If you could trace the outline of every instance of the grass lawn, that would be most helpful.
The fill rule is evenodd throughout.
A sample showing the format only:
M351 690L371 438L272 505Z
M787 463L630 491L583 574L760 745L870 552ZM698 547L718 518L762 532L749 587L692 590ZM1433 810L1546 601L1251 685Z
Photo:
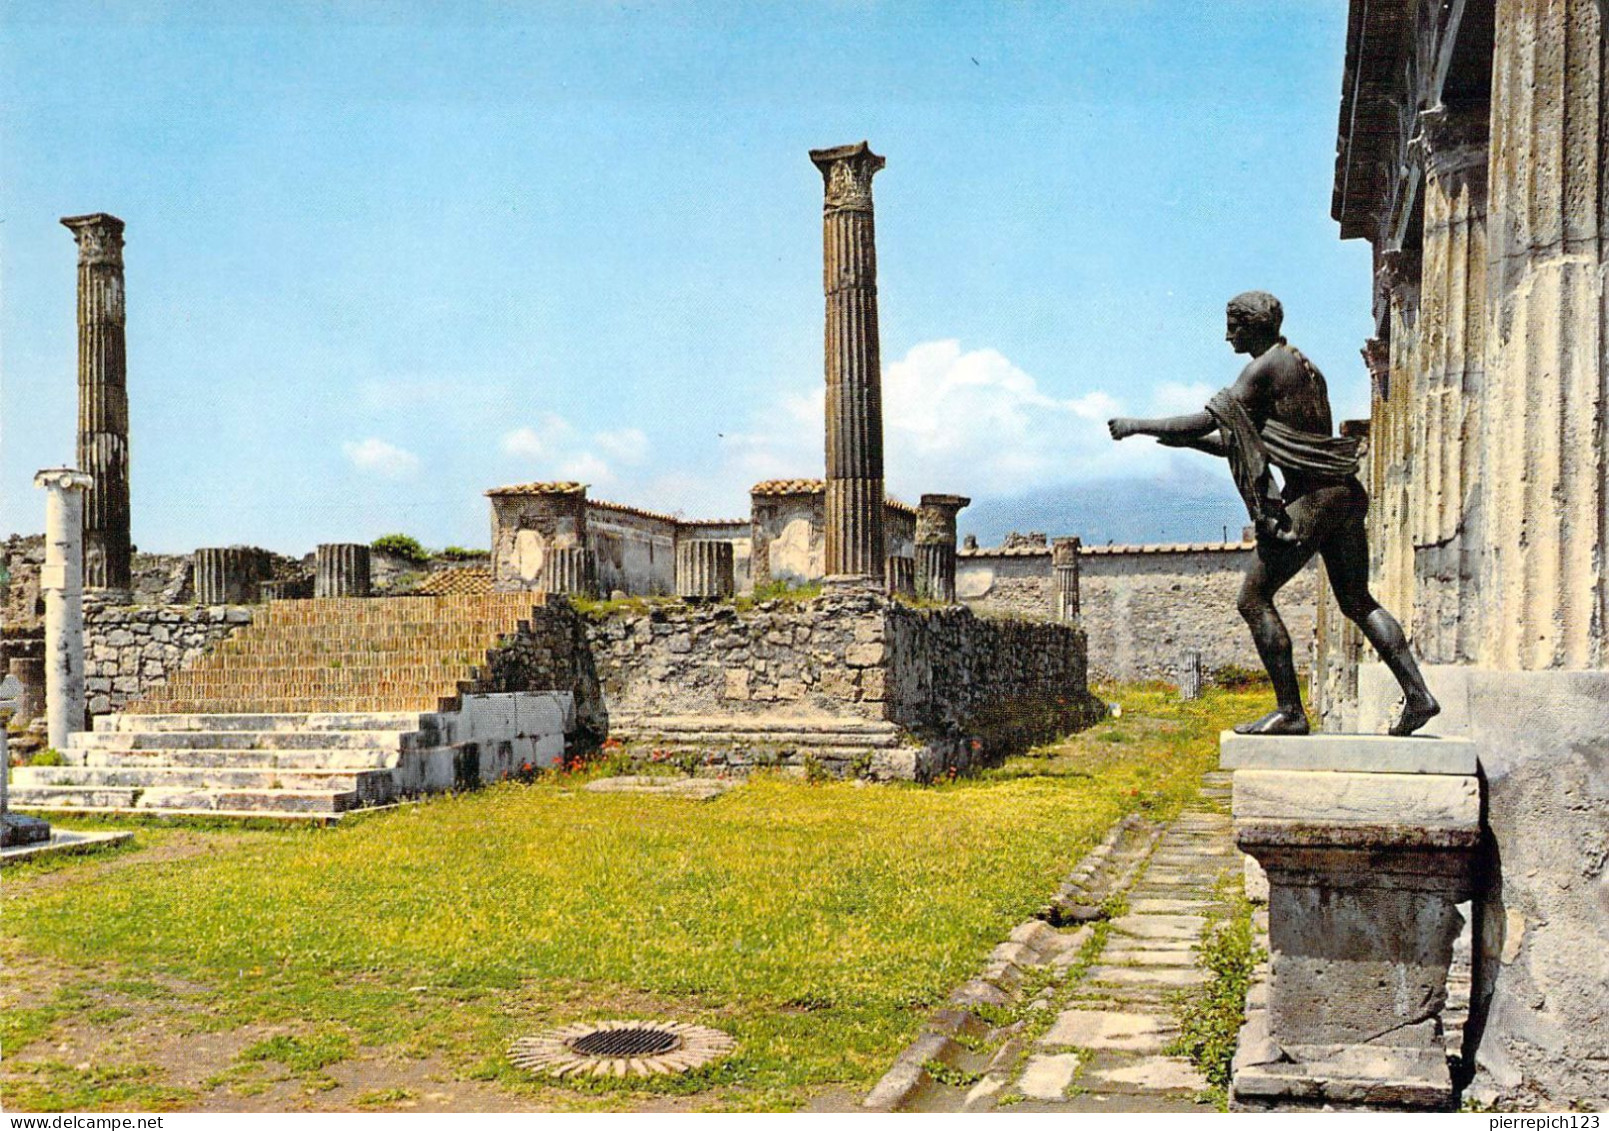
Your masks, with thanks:
M499 786L315 831L142 827L130 851L8 870L3 881L0 1098L8 1110L376 1108L800 1108L822 1092L864 1093L947 993L980 969L989 950L1036 909L1113 821L1136 807L1166 815L1192 794L1216 755L1216 731L1266 708L1267 692L1216 692L1188 705L1161 691L1105 688L1124 716L974 778L926 788L759 778L710 802L580 792L575 776ZM658 1082L560 1084L524 1075L502 1060L510 1039L569 1021L622 1017L672 1018L716 1026L737 1038L737 1052L703 1071Z

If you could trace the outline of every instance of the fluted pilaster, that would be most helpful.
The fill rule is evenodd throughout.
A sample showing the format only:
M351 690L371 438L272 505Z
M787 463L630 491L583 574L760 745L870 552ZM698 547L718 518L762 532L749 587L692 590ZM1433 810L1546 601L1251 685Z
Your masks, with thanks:
M79 416L77 446L78 465L95 480L84 501L83 516L85 584L91 588L130 589L131 582L128 403L126 381L123 221L104 212L63 218L61 223L72 231L79 250L77 294Z
M864 143L810 152L810 156L823 175L825 196L823 221L824 245L826 424L826 572L829 577L857 576L880 580L885 569L883 439L872 178L885 162Z
M677 542L675 572L677 595L685 599L698 600L716 600L730 598L735 592L734 546L730 541L707 539L689 539Z
M1609 595L1609 453L1609 296L1604 255L1609 196L1605 167L1609 161L1604 14L1598 0L1498 0L1492 90L1489 227L1489 306L1483 515L1488 551L1482 572L1482 597L1487 613L1479 650L1480 663L1500 668L1601 667L1609 662Z
M1481 604L1477 597L1481 552L1480 507L1482 409L1485 380L1487 157L1488 106L1482 105L1452 111L1440 106L1419 116L1425 169L1419 315L1419 361L1414 389L1410 528L1414 550L1415 596L1410 633L1421 656L1433 662L1461 662L1472 659L1482 635Z
M913 556L897 555L889 555L885 563L885 586L889 595L893 596L916 597L916 560Z
M319 544L316 549L315 598L349 597L368 597L371 591L370 558L370 547L363 544Z
M596 593L596 563L592 551L581 545L570 545L548 549L542 571L542 588L547 592L591 597Z

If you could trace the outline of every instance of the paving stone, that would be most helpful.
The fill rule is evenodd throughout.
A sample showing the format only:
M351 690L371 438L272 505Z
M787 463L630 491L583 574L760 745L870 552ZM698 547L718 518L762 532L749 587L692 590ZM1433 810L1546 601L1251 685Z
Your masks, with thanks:
M1176 1031L1170 1018L1144 1013L1074 1009L1061 1011L1052 1027L1039 1042L1046 1046L1071 1046L1093 1049L1109 1049L1144 1052L1159 1052Z
M1207 1082L1187 1059L1176 1057L1154 1056L1145 1058L1128 1065L1092 1072L1089 1079L1110 1084L1126 1086L1140 1091L1161 1092L1201 1091L1207 1088Z
M1065 1094L1079 1068L1080 1058L1076 1053L1037 1055L1029 1058L1017 1085L1025 1097L1033 1100L1051 1101L1065 1098Z
M1195 951L1188 947L1131 949L1105 949L1101 955L1102 961L1113 965L1131 965L1165 967L1191 966L1195 965Z
M1212 905L1209 901L1197 899L1155 898L1130 898L1129 905L1131 913L1152 915L1157 914L1195 914L1206 911Z
M1186 939L1193 940L1199 936L1205 925L1205 917L1192 915L1139 915L1129 914L1112 921L1112 930L1142 938L1163 939Z

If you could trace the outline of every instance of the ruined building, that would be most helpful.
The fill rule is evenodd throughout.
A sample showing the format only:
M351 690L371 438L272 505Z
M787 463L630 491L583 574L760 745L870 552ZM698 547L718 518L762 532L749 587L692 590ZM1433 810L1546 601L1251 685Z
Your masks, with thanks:
M1370 539L1377 596L1402 617L1445 711L1425 731L1471 737L1478 743L1490 837L1483 898L1475 909L1476 985L1467 1039L1477 1098L1515 1104L1609 1106L1609 583L1609 260L1609 67L1602 0L1351 0L1333 203L1343 238L1369 240L1375 256L1374 337L1363 346L1373 383L1369 436ZM1397 688L1378 663L1362 663L1356 634L1327 599L1321 613L1314 697L1328 729L1383 731Z

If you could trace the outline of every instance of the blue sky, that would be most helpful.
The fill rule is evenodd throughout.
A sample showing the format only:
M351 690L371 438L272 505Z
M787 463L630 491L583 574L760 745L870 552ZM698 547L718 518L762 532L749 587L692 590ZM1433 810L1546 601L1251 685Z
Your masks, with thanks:
M286 551L405 530L429 544L487 544L486 487L541 478L582 478L601 497L709 518L747 514L747 487L761 477L821 474L821 182L805 151L867 138L889 162L875 184L890 490L966 492L982 521L1033 525L1037 502L1128 492L1150 538L1191 538L1241 521L1220 464L1103 434L1108 414L1194 410L1238 368L1222 339L1222 302L1244 288L1272 289L1286 302L1288 334L1327 372L1338 417L1366 414L1366 378L1356 350L1369 332L1367 246L1340 242L1328 212L1345 24L1344 6L1317 1L1178 3L957 4L37 5L8 12L0 44L0 532L42 528L33 470L73 459L75 250L59 216L104 209L125 219L134 541L152 551L248 541Z

